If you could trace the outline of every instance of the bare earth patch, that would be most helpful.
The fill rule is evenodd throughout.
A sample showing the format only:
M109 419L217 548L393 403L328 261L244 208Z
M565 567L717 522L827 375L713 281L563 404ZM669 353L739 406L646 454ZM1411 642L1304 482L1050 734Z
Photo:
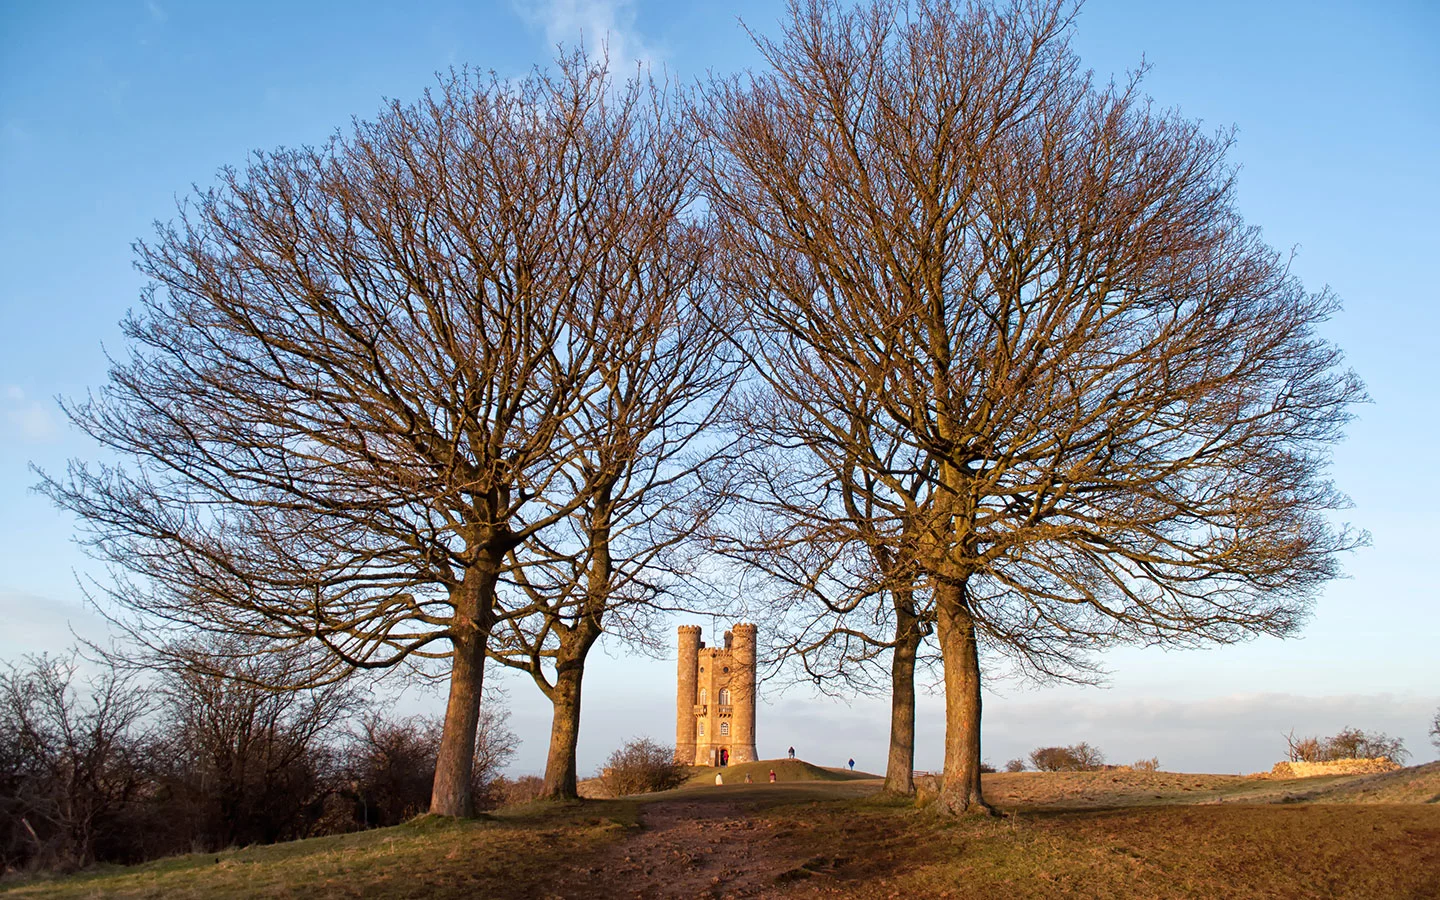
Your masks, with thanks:
M832 872L851 860L843 853L815 853L815 846L793 822L765 815L766 809L804 803L807 809L822 799L874 793L879 783L856 780L838 786L832 782L694 787L656 796L641 812L642 832L608 848L592 859L564 871L548 888L555 897L687 898L692 897L733 898L775 896L793 882Z

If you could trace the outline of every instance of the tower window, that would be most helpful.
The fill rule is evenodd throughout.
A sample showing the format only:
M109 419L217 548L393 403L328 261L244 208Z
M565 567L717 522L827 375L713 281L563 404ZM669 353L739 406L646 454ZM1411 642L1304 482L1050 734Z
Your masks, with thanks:
M720 705L730 705L731 701L730 696L730 691L727 689L720 689L718 696L718 701Z
M705 735L705 725L703 721L698 722L698 733L701 737Z
M707 702L707 692L705 688L701 688L699 692L699 702L703 704Z
M730 732L729 721L722 721L720 727L720 732L722 736L728 736Z

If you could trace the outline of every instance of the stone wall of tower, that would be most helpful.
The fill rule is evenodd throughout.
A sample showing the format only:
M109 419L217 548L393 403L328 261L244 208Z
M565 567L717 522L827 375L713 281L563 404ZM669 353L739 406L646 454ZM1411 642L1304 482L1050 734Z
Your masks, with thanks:
M697 747L695 707L697 703L697 676L698 660L701 644L699 626L688 625L678 627L677 700L675 759L677 763L684 765L696 765Z
M756 625L742 623L724 634L724 646L709 648L700 639L701 628L694 626L681 626L678 631L676 747L675 758L679 764L708 766L717 765L726 753L731 764L758 761L755 742L756 680Z
M733 665L730 686L732 697L731 760L738 763L753 762L759 759L756 747L756 716L757 684L756 647L757 625L742 622L733 627L731 652Z

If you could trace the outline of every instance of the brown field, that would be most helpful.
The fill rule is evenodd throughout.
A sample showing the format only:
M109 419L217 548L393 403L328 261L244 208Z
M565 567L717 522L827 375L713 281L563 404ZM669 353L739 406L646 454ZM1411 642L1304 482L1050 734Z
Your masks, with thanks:
M1000 818L945 821L917 811L912 803L878 797L878 780L812 767L796 770L812 779L743 785L743 769L731 769L722 788L703 770L684 788L627 800L595 800L566 805L534 804L471 823L422 819L397 828L97 870L63 879L0 882L6 897L236 898L241 897L587 897L1287 897L1440 897L1440 762L1388 774L1301 779L1125 772L999 774L985 777L988 796L1007 814Z

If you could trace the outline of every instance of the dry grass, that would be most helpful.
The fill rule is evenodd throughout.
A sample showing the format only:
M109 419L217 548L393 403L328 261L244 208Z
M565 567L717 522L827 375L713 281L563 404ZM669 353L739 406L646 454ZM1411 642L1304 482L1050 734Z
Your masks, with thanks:
M1440 896L1440 810L1428 807L1288 806L1199 806L1022 813L1002 820L962 820L951 824L897 810L833 809L821 814L790 815L788 823L801 842L828 855L829 868L817 866L796 897L838 893L855 898L930 897L1426 897Z
M155 863L9 887L13 897L171 897L222 900L243 897L505 897L680 896L679 889L719 896L974 897L1440 897L1440 762L1390 773L1289 780L1156 772L1005 773L985 776L987 796L1008 813L1005 818L946 820L917 811L911 803L874 796L880 783L810 766L810 780L715 787L699 772L697 784L635 800L532 805L478 823L421 820L399 828ZM635 828L646 808L647 831Z

